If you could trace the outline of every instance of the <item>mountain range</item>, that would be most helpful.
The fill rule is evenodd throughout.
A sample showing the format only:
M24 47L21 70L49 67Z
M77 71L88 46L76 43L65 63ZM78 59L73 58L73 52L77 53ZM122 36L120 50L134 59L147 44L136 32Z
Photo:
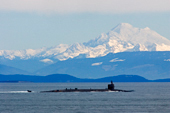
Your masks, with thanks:
M56 63L52 64L41 69L36 71L36 75L47 75L56 73L65 74L69 74L79 78L100 78L108 76L113 76L125 74L132 75L139 75L148 79L152 80L153 79L159 79L170 78L170 51L162 51L164 52L157 51L159 52L155 51L150 52L146 51L140 52L130 52L110 53L106 55L106 56L94 58L79 58L69 59L64 61L60 61Z
M73 58L78 56L81 54L85 54L86 59L87 58L93 58L106 55L109 53L115 53L129 51L170 51L170 40L169 40L164 37L153 31L147 27L143 29L136 28L131 25L127 23L121 23L107 33L103 33L99 36L98 37L87 42L81 43L75 43L71 45L63 44L58 45L58 46L47 48L44 47L39 49L13 50L0 50L0 56L11 60L16 59L18 58L22 60L26 60L35 58L39 58L41 62L52 63L54 62L53 59L63 60L67 60L69 58Z
M143 77L136 75L125 75L111 76L102 78L94 79L86 79L88 78L84 79L75 77L70 75L64 74L56 74L45 76L39 76L23 75L1 75L0 73L0 84L1 82L5 82L12 83L10 82L16 83L21 82L19 83L30 82L44 82L42 83L47 82L111 82L109 81L118 82L170 82L170 79L164 79L150 80L146 79Z
M47 48L45 47L38 49L14 50L0 50L0 74L27 74L46 75L58 73L69 74L79 77L84 78L88 77L93 78L98 78L108 76L124 74L133 74L140 75L147 78L152 79L165 78L170 77L170 41L164 37L147 27L143 29L133 27L133 26L127 23L121 23L112 29L107 33L103 33L94 39L87 42L81 43L76 43L69 45L65 44L61 44L54 47Z

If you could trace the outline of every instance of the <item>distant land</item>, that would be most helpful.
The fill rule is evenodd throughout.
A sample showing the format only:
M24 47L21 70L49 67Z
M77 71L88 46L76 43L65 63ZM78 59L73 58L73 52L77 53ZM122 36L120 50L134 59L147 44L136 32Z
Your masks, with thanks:
M55 74L64 74L73 75L78 78L91 78L95 79L100 78L111 76L122 75L139 75L145 78L150 80L163 79L170 78L170 40L162 36L156 32L147 27L145 28L137 28L127 23L121 23L106 33L103 33L97 37L93 39L83 43L76 43L68 45L66 44L62 44L55 46L49 48L45 47L37 49L15 50L0 50L0 74L5 75L14 75L18 74L25 75L38 75L43 76Z
M170 51L139 51L135 52L130 52L110 53L106 55L107 56L92 58L83 58L79 57L70 59L63 61L59 61L50 65L46 66L37 62L33 62L29 60L28 61L22 60L25 62L21 63L20 60L13 62L16 66L23 67L21 68L16 68L8 65L2 64L0 64L0 74L5 75L14 75L18 74L23 75L37 75L44 76L54 74L64 74L73 75L78 78L93 78L93 79L119 75L139 75L145 78L150 80L161 79L170 78ZM40 67L38 66L44 67L31 73L22 68L34 68ZM0 63L3 63L12 62L12 61L0 59ZM84 55L79 55L82 56Z
M111 53L107 54L106 56L94 58L75 58L63 61L58 62L45 67L37 71L36 71L35 75L49 75L58 73L63 74L73 75L78 78L92 78L96 79L97 78L101 78L110 76L123 75L139 75L147 79L153 80L157 79L161 79L170 78L170 51L150 51L152 52L146 51L139 51L135 52L129 52Z
M0 75L0 83L26 83L31 82L38 83L36 82L41 83L46 83L63 82L110 82L112 80L114 82L170 82L170 78L164 79L149 80L143 77L136 75L122 75L106 77L102 78L94 79L78 78L70 75L64 74L51 74L53 75L41 76L25 75Z

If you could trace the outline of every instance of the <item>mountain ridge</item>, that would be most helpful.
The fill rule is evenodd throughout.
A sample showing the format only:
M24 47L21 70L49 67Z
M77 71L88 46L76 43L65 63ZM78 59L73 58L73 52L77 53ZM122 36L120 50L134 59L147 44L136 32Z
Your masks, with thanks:
M1 75L0 73L0 83L5 83L3 82L9 83L11 82L16 83L35 82L49 82L47 83L56 82L111 82L109 81L118 82L170 82L170 78L163 79L149 80L145 78L138 75L122 75L112 76L101 78L95 79L79 78L66 74L55 74L44 76L37 76L33 75L35 76L29 75Z
M70 45L62 44L55 46L49 48L45 47L37 49L15 50L0 50L0 65L6 65L6 69L1 66L0 74L25 74L29 71L29 74L34 74L43 75L59 73L66 74L71 74L77 77L92 77L92 78L109 76L113 75L127 74L131 74L140 75L148 79L162 79L168 77L170 74L169 68L170 54L170 41L149 28L137 28L127 23L121 23L106 33L103 33L94 39L88 41L83 43L75 43ZM83 59L81 60L75 60L77 59ZM106 61L102 61L103 58ZM107 56L113 57L111 58ZM25 70L26 72L22 71Z
M5 74L9 74L13 73L20 74L30 74L30 73L24 70L13 67L5 65L0 64L0 74L3 74L1 73Z
M38 75L43 76L57 73L64 74L74 75L75 77L84 78L99 78L108 76L125 74L132 75L139 75L148 79L160 79L169 78L170 74L170 51L140 51L136 52L128 52L110 53L105 56L101 57L93 58L86 58L84 53L74 58L71 58L67 60L61 61L57 61L56 63L52 63L47 59L46 59L49 63L49 64L41 62L39 62L39 59L30 60L32 59L22 61L20 60L5 60L1 61L0 68L0 74L21 74ZM7 65L1 65L2 63ZM12 65L12 67L10 66L8 65Z
M138 52L130 52L110 53L106 55L106 56L94 58L84 58L78 57L73 59L69 59L64 61L60 61L56 63L52 64L41 69L36 71L35 73L39 75L47 75L56 73L65 74L70 74L76 76L74 77L94 78L104 77L114 75L127 74L132 75L130 74L139 75L148 79L159 79L168 78L170 75L170 69L169 71L170 65L170 51L150 51L152 52L145 51L139 52L141 51Z
M43 61L43 59L48 59L52 61L53 63L52 59L56 59L61 60L59 61L65 60L79 56L81 54L85 54L86 59L87 58L93 58L107 55L109 53L115 53L129 51L170 51L170 40L169 40L147 27L143 29L136 28L131 25L127 23L121 23L112 29L107 33L103 33L99 36L98 37L87 42L81 43L76 43L69 45L65 44L61 44L53 47L48 48L44 47L39 49L35 49L17 50L0 50L0 57L5 58L12 60L19 58L22 60L32 59L36 57L40 59L39 62Z

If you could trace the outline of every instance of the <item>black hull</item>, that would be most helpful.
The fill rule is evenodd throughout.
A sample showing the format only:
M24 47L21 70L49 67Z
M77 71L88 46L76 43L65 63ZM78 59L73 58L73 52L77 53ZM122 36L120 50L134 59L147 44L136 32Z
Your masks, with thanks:
M116 92L132 92L135 90L124 90L116 89L112 90L106 89L66 89L64 90L55 90L45 91L41 91L41 93L50 92L107 92L111 91Z
M116 92L132 92L135 90L125 90L115 89L114 86L113 82L111 80L111 84L108 84L108 88L104 89L77 89L79 88L71 89L67 89L67 88L63 90L54 90L46 91L42 91L39 93L52 92L107 92L111 91ZM30 92L32 91L28 90L26 91Z

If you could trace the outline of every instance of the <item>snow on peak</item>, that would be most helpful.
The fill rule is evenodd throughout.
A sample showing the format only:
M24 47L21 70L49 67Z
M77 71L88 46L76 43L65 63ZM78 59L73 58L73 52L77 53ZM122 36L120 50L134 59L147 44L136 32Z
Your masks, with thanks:
M44 59L39 61L42 61L40 62L48 63L52 63L54 62L50 59Z
M163 37L154 31L153 31L149 28L147 27L143 29L136 28L129 24L123 24L123 23L117 26L117 27L113 29L109 32L107 34L110 39L113 39L118 40L123 42L124 41L133 45L139 44L147 46L154 44L159 44L159 45L163 43L167 45L170 45L170 41L167 39Z
M110 62L116 62L125 61L125 59L121 59L115 58L109 61Z
M116 29L120 28L119 29L124 27L125 29L125 27L128 28L132 28L133 26L131 24L127 23L121 23L117 25L117 26L112 29L112 30Z
M164 59L164 61L170 61L170 59Z
M122 32L122 30L127 29L133 29L133 26L127 23L121 23L119 24L115 27L112 29L110 30L118 33L120 33Z
M49 48L34 49L30 49L19 51L20 50L15 51L5 50L0 50L0 56L2 56L11 60L17 58L15 57L20 57L20 59L27 59L36 57L40 57L44 59L40 61L45 62L53 62L48 58L53 58L61 60L67 60L67 59L76 57L80 55L82 55L89 58L93 58L106 55L109 53L114 53L128 51L170 51L170 40L169 40L147 27L143 29L137 28L127 23L121 23L112 29L107 33L103 33L99 36L98 37L87 42L81 43L75 43L71 45L63 44L61 44L57 46ZM114 59L112 61L120 61L122 60ZM92 65L96 65L95 63Z
M96 51L94 51L90 52L94 54L94 53L96 54L91 56L102 56L102 54L104 55L110 52L114 53L128 51L170 51L170 41L167 39L163 37L154 31L147 27L143 29L141 29L134 27L131 25L127 23L122 23L118 25L109 32L105 34L106 33L103 33L98 37L83 44L88 47L97 48L99 49L100 46L100 52L96 53ZM96 55L97 54L99 55Z
M96 63L93 63L92 66L97 66L102 64L104 62L100 62Z
M149 29L151 28L148 27L144 28L144 30L151 30Z

